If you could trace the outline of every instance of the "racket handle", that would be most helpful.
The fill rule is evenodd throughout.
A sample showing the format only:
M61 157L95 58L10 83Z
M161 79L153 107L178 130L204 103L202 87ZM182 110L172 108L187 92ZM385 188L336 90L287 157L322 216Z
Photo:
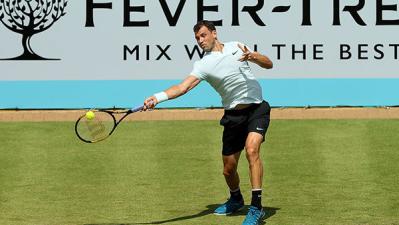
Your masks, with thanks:
M136 107L129 110L131 113L138 112L138 111L142 111L144 107L143 105ZM152 101L151 102L152 104Z
M135 112L142 111L144 107L145 106L139 106L134 108L133 108L129 110L130 112L134 113Z

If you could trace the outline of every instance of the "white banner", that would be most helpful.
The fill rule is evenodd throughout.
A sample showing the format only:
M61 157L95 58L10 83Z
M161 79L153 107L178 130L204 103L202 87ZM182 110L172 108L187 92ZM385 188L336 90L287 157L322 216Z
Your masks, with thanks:
M201 52L196 45L192 28L197 21L203 19L214 21L217 25L219 39L223 42L240 41L270 57L275 65L273 69L265 71L254 66L255 74L260 78L398 78L399 18L398 0L245 0L99 0L20 0L0 0L0 80L139 80L180 79L185 77L192 69L193 62L199 59Z

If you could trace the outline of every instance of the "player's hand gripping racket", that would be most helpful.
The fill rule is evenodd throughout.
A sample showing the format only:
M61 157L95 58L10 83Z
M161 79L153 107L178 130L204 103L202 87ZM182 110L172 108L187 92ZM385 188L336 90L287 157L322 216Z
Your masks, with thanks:
M116 128L123 119L130 114L141 111L143 110L144 106L140 106L138 107L123 111L99 110L91 110L83 115L79 117L75 124L75 132L79 139L87 143L95 143L104 140L108 137L114 132ZM115 116L117 113L122 115L118 121Z

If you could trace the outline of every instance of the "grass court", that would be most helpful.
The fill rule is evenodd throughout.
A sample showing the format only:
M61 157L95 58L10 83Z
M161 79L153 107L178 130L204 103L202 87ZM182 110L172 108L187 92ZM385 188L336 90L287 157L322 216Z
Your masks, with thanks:
M124 122L110 138L103 142L95 144L87 144L79 141L74 135L74 122L0 122L0 224L5 225L81 225L86 224L105 225L134 224L221 225L241 224L247 211L226 217L212 215L213 210L229 196L222 173L221 150L222 127L215 121L141 121L137 122ZM269 129L266 142L261 151L265 170L263 204L267 213L266 224L274 225L399 225L399 120L273 120ZM241 188L247 204L251 203L247 161L243 153L240 163Z

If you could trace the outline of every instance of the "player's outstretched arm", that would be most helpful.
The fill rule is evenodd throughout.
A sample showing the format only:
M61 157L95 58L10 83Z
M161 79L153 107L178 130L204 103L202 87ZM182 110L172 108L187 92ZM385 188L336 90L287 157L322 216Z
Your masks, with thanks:
M245 46L238 44L238 46L243 52L243 54L239 60L242 61L249 61L255 63L263 68L270 69L273 67L273 63L272 62L267 56L263 55L258 52L252 52Z
M192 89L200 83L200 81L197 77L190 75L188 77L183 80L180 84L172 86L164 91L155 94L144 101L144 110L150 109L155 107L158 103L171 99L174 99L179 97L183 95Z

